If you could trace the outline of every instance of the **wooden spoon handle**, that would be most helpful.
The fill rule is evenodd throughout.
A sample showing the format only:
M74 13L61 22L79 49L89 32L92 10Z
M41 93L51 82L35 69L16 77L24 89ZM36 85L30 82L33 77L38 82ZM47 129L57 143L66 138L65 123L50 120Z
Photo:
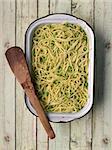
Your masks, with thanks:
M24 55L23 50L22 52L21 48L17 47L12 47L7 50L5 54L9 64L14 74L22 86L32 105L36 111L39 117L41 122L47 133L49 137L49 138L53 139L55 136L54 132L48 120L47 116L46 116L42 107L35 93L35 91L32 83L31 80L30 74L28 69L26 61Z
M55 136L55 134L46 116L39 101L39 100L34 91L34 88L32 84L30 84L32 83L28 81L26 82L22 84L21 84L23 88L24 89L26 94L29 98L32 105L36 111L40 119L40 120L44 127L50 139L53 139Z

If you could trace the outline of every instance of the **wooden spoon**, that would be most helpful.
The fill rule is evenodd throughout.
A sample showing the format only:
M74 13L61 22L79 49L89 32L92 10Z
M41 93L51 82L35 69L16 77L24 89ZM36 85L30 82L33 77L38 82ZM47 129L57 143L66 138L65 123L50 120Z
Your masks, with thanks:
M12 47L8 49L5 54L9 64L15 76L18 80L22 86L32 105L36 111L39 117L41 122L47 133L50 139L51 137L51 139L55 138L55 134L48 120L47 116L46 116L37 96L36 96L33 84L32 84L30 75L26 62L24 55L24 54L21 48L17 47Z

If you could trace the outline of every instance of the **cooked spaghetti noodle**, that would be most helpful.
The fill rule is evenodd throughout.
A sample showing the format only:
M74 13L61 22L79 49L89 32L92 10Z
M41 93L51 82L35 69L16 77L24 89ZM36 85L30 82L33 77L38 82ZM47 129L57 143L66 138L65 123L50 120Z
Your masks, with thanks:
M69 23L62 23L58 24L48 24L40 26L35 30L33 38L32 51L32 76L36 92L38 96L45 111L50 112L77 112L81 109L83 108L87 101L88 97L88 73L89 55L89 51L88 40L87 36L85 32L80 26Z

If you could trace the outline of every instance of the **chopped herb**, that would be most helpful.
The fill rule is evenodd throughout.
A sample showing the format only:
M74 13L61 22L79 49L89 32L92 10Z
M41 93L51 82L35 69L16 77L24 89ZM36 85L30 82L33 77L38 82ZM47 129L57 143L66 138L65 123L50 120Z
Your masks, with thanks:
M33 50L32 53L33 56L37 56L35 54L35 50Z
M64 76L65 80L68 79L68 74L66 72Z
M80 27L80 31L83 32L85 31L81 28L83 27Z
M52 25L50 24L46 25L50 28L52 28Z
M44 98L48 96L49 94L49 92L48 91L44 91L43 94L43 96Z
M80 33L78 32L77 32L73 35L76 37L78 37Z
M62 70L62 67L60 65L57 69L57 74L60 74Z
M47 71L49 71L50 66L47 66Z
M88 87L88 83L89 82L85 81L84 86L87 87Z
M40 58L40 62L43 63L45 63L46 59L46 57L42 56Z
M61 82L58 80L54 80L53 84L54 83L55 84L59 84Z
M84 35L82 40L87 42L87 37L88 36Z
M72 72L72 66L68 66L68 67L67 71L70 72Z

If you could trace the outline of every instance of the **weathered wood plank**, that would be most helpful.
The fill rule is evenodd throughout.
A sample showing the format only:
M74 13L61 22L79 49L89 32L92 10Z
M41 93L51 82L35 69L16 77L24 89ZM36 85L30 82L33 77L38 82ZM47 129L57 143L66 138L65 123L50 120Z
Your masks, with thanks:
M71 150L91 150L91 141L92 143L91 138L91 114L88 114L88 115L82 118L79 119L81 120L76 120L72 122L71 123L71 145L70 143L71 147Z
M81 0L72 0L72 13L73 15L86 21L88 22L86 23L89 23L92 27L93 25L93 18L94 4L93 6L94 0L85 0L87 1Z
M71 1L69 0L50 0L50 14L55 13L66 13L70 14L71 12Z
M71 123L71 150L91 150L91 146L92 130L91 126L92 118L92 113L90 112L89 114L78 120L76 120L72 122ZM72 14L75 16L85 20L86 21L91 25L93 25L93 0L85 0L87 1L79 0L72 0Z
M54 128L56 134L56 138L53 140L49 140L49 150L69 150L70 148L70 123L52 123L52 127Z
M36 150L36 119L28 110L25 104L24 99L24 94L22 89L18 83L17 81L16 83L16 149L19 150ZM28 26L33 20L37 18L37 0L17 0L16 3L16 40L16 45L22 47L24 50L24 44L25 32Z
M93 142L92 149L95 150L111 150L112 148L112 1L110 0L96 0L95 3L95 24L96 44L96 81L95 100L93 114Z
M48 150L48 137L45 131L44 130L42 125L41 124L39 119L37 119L37 134L38 132L37 137L37 149L40 150ZM49 14L49 0L38 0L38 18L45 16Z
M70 123L52 123L52 125L56 133L56 138L53 140L49 140L49 150L68 150L70 149L69 145L70 147ZM71 1L69 0L51 0L50 3L50 13L71 13Z
M37 150L48 150L48 137L39 119L37 121Z
M0 3L0 38L1 36L0 43L0 150L7 150L9 149L14 150L15 148L15 79L9 67L4 54L5 54L5 51L11 46L15 44L15 1L13 0L5 0L7 1L1 0Z
M38 15L39 19L41 17L43 17L49 14L49 0L38 0Z

